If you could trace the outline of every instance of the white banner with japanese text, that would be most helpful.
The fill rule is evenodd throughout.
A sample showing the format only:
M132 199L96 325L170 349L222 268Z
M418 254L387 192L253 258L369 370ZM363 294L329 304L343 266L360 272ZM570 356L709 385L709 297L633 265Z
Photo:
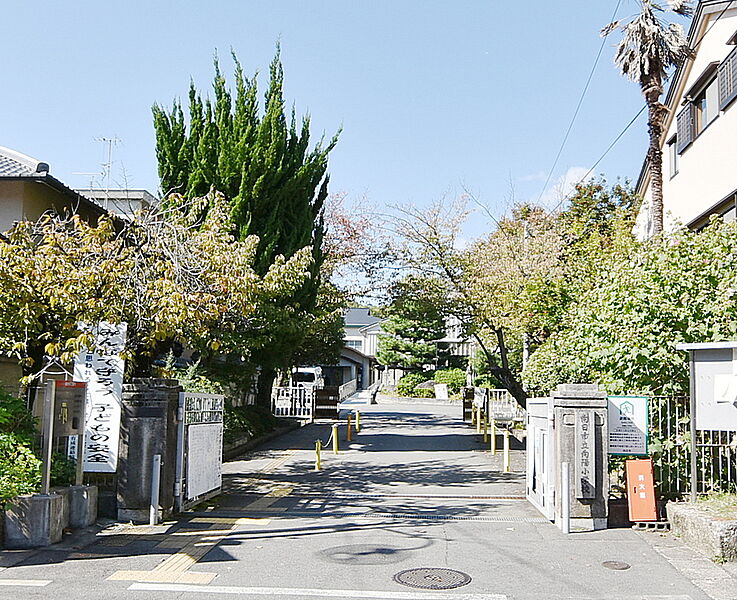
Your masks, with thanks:
M125 346L127 327L125 323L117 324L102 322L97 327L91 327L95 340L95 349L84 349L76 359L74 367L74 381L87 382L87 392L85 416L84 451L84 471L89 472L114 473L117 468L122 406L122 394L124 367L124 361L120 355Z

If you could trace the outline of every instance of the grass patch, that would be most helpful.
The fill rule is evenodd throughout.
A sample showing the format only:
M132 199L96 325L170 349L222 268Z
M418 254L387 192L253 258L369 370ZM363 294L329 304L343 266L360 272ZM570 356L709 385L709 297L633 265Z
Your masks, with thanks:
M710 514L725 519L732 519L737 520L737 494L719 493L715 493L704 497L698 500L697 505Z

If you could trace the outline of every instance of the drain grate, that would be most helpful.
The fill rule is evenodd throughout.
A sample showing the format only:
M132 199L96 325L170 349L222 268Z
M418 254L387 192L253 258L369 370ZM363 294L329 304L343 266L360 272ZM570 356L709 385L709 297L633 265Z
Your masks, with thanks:
M433 590L438 590L453 589L466 585L471 582L471 578L468 574L458 571L445 568L415 568L402 571L394 575L394 581L403 585L415 588Z

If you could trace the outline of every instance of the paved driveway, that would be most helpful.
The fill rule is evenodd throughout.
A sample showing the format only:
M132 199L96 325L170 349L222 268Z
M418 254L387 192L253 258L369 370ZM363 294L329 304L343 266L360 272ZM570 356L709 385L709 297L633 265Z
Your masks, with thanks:
M286 599L315 598L428 600L575 599L709 599L670 564L644 535L625 529L564 536L524 500L524 452L513 450L513 473L501 473L501 455L491 456L475 431L460 420L460 406L419 404L353 406L362 411L363 431L347 444L344 425L340 426L341 451L336 457L326 445L322 471L314 472L314 440L329 441L330 424L314 424L281 437L244 459L225 464L225 493L210 508L157 528L129 527L107 532L84 549L61 548L31 553L18 566L0 571L0 598L57 598L212 599L227 596ZM448 569L466 574L471 582L451 590L418 589L395 582L394 576L405 570L425 568ZM422 572L413 583L437 587L454 574ZM628 570L616 571L602 566L607 560L630 564Z

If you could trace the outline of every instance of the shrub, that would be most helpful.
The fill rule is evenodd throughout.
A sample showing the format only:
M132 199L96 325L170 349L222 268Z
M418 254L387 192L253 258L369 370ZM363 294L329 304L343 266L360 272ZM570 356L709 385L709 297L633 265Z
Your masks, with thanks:
M0 433L0 503L4 503L16 496L36 492L41 482L41 463L29 448L24 444L19 436L9 433Z
M416 397L413 393L416 386L432 379L432 372L410 372L402 376L397 384L396 389L399 396L406 397Z
M29 410L27 409L25 401L4 391L0 391L0 433L6 433L15 435L23 444L28 445L32 442L35 426L35 419Z
M242 406L234 407L231 402L226 401L224 417L224 442L230 443L247 436L256 437L273 431L276 427L278 421L267 408L258 406Z
M411 391L411 397L416 398L435 398L434 390L427 388L416 388Z
M51 486L64 486L75 484L76 468L76 462L64 454L59 452L55 452L52 457L51 472Z
M454 368L456 369L437 370L434 376L434 382L442 384L447 384L450 393L455 394L459 393L462 387L466 386L466 374L462 369Z

